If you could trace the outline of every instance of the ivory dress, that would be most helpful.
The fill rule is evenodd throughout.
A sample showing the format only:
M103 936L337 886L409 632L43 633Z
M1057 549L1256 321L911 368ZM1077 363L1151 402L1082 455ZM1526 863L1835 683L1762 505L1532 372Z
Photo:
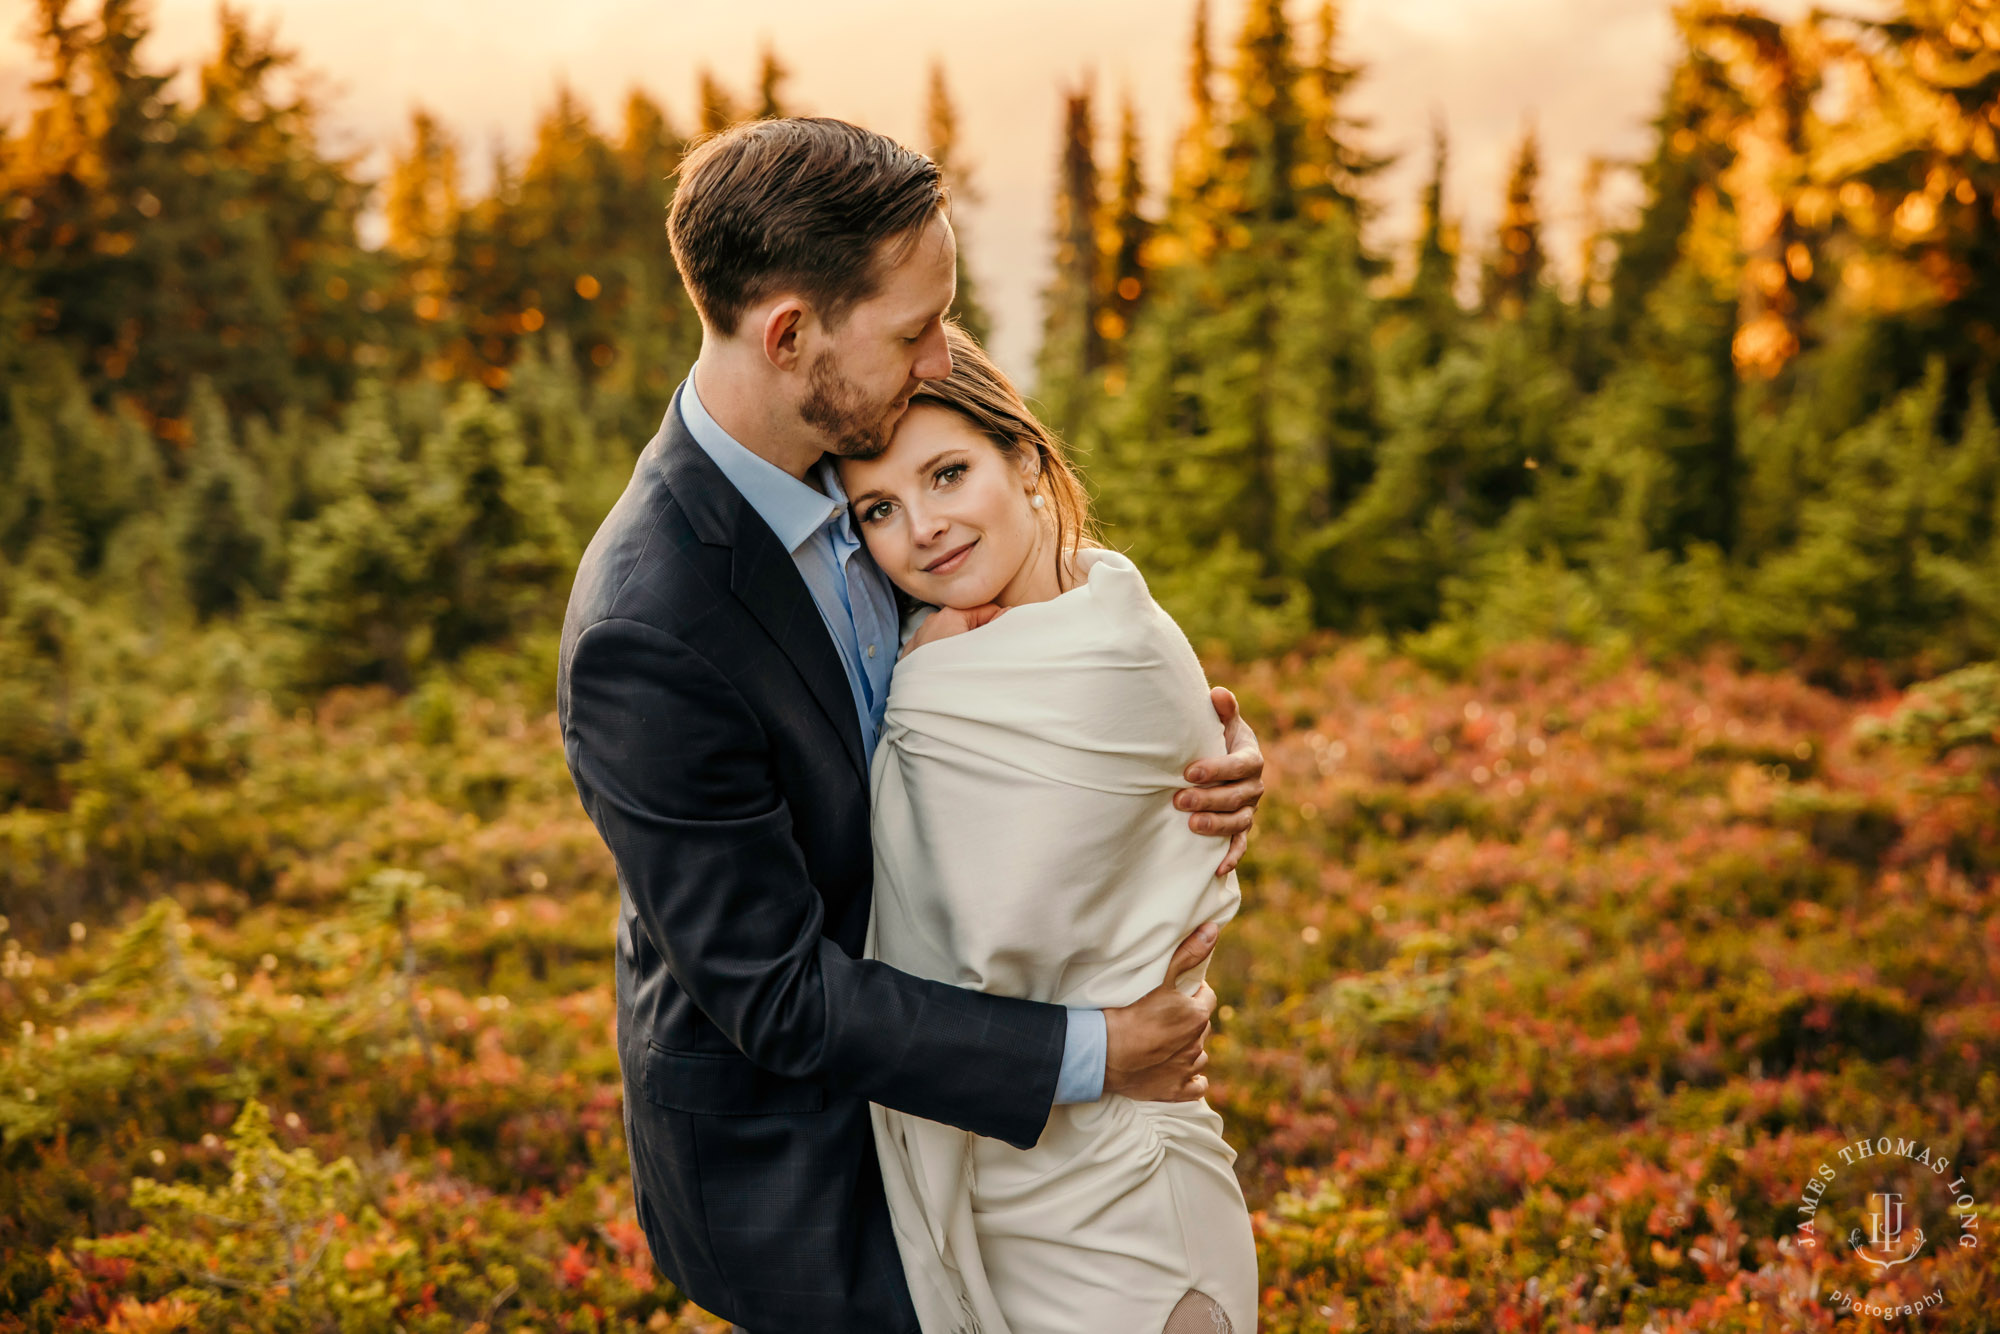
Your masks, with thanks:
M1151 598L1139 570L1121 554L1085 550L1086 581L1052 600L1015 607L987 626L915 649L897 666L871 771L876 884L866 952L910 973L994 993L1097 1009L1126 1005L1160 983L1175 947L1201 923L1227 921L1240 902L1235 877L1214 876L1223 844L1192 832L1172 801L1186 764L1226 749L1201 667L1181 630ZM1158 1104L1109 1095L1096 1103L1055 1106L1037 1146L1026 1151L875 1105L874 1130L898 1244L924 1334L1156 1334L1190 1289L1214 1299L1238 1334L1255 1331L1258 1275L1250 1224L1219 1115L1204 1102ZM1200 970L1177 983L1191 994Z

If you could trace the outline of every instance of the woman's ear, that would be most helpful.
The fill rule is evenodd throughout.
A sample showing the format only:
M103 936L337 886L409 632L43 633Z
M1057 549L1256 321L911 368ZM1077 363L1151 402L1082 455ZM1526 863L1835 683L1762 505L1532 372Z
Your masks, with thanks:
M1043 466L1041 454L1038 448L1021 448L1017 451L1016 464L1024 479L1031 488L1039 484Z

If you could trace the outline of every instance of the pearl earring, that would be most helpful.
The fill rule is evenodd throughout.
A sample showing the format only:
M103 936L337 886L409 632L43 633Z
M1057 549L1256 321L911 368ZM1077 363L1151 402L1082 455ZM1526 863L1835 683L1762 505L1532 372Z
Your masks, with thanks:
M1031 507L1038 510L1043 509L1045 502L1044 498L1041 494L1037 493L1031 497Z

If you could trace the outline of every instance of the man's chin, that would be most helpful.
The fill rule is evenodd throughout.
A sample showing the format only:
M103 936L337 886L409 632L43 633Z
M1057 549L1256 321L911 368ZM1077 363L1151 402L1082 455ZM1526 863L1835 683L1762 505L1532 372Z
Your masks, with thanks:
M827 449L836 456L864 461L873 459L886 452L901 414L900 411L887 418L877 430L870 434L848 433L833 439Z

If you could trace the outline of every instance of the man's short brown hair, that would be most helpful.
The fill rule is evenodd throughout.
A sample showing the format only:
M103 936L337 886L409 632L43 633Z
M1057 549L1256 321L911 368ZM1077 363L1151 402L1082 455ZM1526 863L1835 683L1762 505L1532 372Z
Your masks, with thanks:
M668 224L673 256L685 286L706 324L724 333L734 333L748 307L783 289L801 295L824 321L836 325L853 306L873 294L880 279L875 250L890 237L913 236L948 200L935 161L885 136L832 118L781 118L741 124L699 142L683 159Z

